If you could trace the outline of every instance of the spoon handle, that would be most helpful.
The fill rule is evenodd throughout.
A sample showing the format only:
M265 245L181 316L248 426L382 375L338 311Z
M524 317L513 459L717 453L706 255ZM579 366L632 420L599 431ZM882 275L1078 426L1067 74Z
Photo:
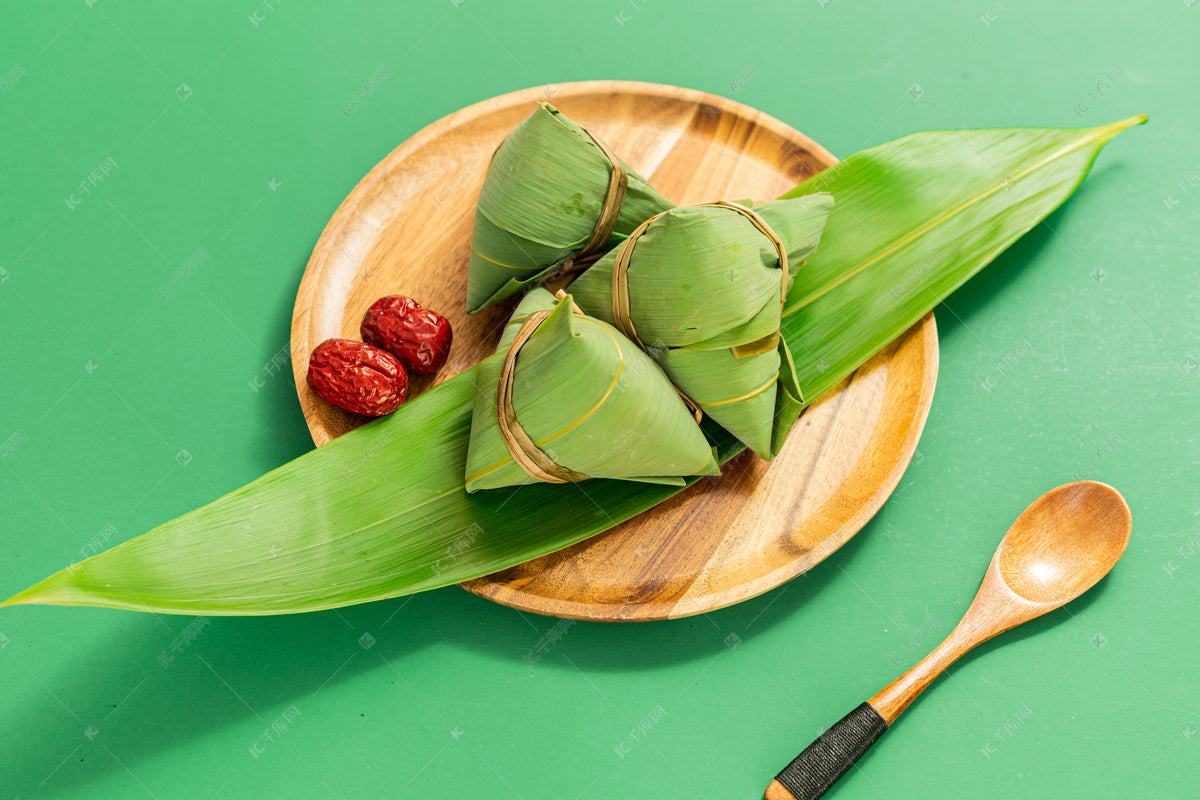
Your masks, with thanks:
M868 702L864 702L824 732L779 773L764 794L765 800L816 800L840 779L887 729L888 725L878 711Z

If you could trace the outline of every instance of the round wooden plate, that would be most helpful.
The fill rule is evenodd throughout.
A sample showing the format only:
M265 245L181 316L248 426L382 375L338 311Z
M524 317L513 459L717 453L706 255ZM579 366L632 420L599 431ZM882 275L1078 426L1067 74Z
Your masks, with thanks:
M316 398L306 383L307 353L330 336L358 339L361 315L376 298L391 293L407 294L450 318L455 336L449 363L436 377L412 382L414 394L469 368L494 351L499 332L514 302L468 317L464 308L468 251L476 198L494 147L543 99L595 132L660 191L680 204L724 198L774 198L837 160L797 130L747 106L692 90L635 82L597 81L530 89L487 100L447 116L414 135L373 168L340 206L317 243L299 288L292 324L293 369L302 407L315 443L320 446L364 421ZM768 464L746 451L725 465L721 479L704 479L665 503L573 547L462 585L473 593L522 610L560 617L603 620L652 620L682 617L724 607L769 590L820 562L861 528L890 495L913 454L932 400L938 361L937 334L929 315L805 411L779 456Z

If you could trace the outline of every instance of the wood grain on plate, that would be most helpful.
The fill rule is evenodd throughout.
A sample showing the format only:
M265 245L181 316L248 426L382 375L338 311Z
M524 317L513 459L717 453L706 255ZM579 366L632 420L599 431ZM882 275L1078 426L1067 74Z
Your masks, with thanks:
M634 82L596 81L525 90L472 105L424 128L381 161L342 203L318 241L300 285L292 325L293 369L302 408L317 446L364 421L319 400L306 385L307 354L326 337L358 338L361 315L378 296L402 292L449 317L455 331L449 364L436 376L412 380L414 394L455 375L490 355L514 301L468 317L465 312L466 265L476 198L495 145L543 99L602 137L623 159L675 202L774 197L837 161L826 150L785 124L744 105L693 90ZM890 495L913 454L931 402L937 370L937 334L930 314L804 412L780 455L768 464L746 451L725 465L721 479L704 479L676 497L604 533L553 554L462 585L469 591L512 607L549 615L582 619L641 620L676 618L723 607L769 590L821 561L858 531Z

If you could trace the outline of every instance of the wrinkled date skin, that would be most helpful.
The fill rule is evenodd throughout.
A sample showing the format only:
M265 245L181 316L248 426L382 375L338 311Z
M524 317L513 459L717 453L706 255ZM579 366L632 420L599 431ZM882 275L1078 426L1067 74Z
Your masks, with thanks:
M436 312L421 307L413 298L397 295L380 298L365 313L361 326L361 336L366 343L390 352L411 372L422 375L429 375L438 371L446 362L452 341L452 329L448 320Z
M316 347L311 354L307 378L310 386L321 398L334 405L357 414L376 417L388 414L396 410L405 399L408 387L408 376L399 361L389 353L366 344L345 339L328 339Z

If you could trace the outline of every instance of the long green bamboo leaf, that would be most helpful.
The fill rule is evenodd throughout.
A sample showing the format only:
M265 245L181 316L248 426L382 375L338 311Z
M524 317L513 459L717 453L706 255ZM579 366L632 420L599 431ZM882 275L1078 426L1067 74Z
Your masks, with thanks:
M539 485L467 494L462 486L476 376L473 369L437 387L388 417L368 424L195 511L53 575L1 604L36 603L104 606L171 613L266 614L316 610L427 590L494 572L580 541L659 503L680 491L678 487L598 480L566 485ZM1084 178L1100 148L1119 131L1145 120L1140 117L1095 129L936 132L913 135L851 156L837 167L798 186L789 196L829 190L837 199L817 256L803 269L789 296L783 331L807 400L815 399L914 322L1062 202ZM722 462L741 450L741 444L710 426Z

